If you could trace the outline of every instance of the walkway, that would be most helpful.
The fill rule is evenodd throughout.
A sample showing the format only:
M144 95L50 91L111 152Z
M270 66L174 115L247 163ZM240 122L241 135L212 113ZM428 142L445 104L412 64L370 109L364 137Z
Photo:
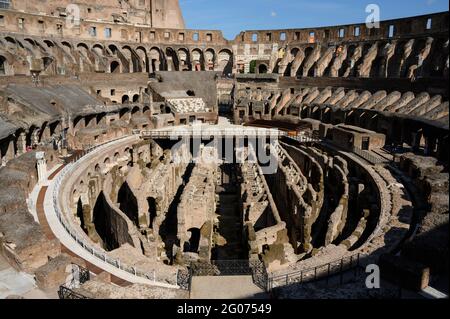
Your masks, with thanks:
M194 276L192 280L190 296L191 299L268 299L267 295L264 291L254 284L251 276L216 276L202 277Z

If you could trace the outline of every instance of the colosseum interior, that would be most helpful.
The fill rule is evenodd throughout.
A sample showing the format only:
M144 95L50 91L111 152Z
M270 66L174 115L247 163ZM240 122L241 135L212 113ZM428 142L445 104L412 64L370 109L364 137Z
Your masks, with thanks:
M449 136L449 12L382 21L379 28L368 28L365 23L304 29L246 31L227 41L219 30L186 30L178 0L73 1L64 0L38 1L0 0L0 298L102 299L133 298L156 299L258 298L299 299L324 298L426 298L447 296L449 263L448 240L449 205L448 190ZM367 266L378 266L382 283L379 289L366 288Z

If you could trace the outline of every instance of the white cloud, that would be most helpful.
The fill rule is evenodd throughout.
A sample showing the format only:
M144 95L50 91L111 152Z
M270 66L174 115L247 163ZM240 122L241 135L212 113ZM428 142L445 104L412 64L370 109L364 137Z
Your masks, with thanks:
M273 11L270 13L271 17L276 17L277 15L278 14L274 11Z

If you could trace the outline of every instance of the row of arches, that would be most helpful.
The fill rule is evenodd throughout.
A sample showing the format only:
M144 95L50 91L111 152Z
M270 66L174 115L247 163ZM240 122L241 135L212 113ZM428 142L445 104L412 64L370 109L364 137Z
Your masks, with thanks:
M129 73L143 72L152 73L156 71L202 71L211 70L231 73L233 66L233 55L231 50L227 48L210 48L204 49L198 48L155 46L134 46L115 43L105 44L99 43L89 44L85 42L72 43L68 41L58 41L47 39L36 39L26 38L21 40L8 36L3 39L8 45L5 50L11 49L13 55L21 52L14 52L16 47L26 51L22 55L30 55L43 58L46 73L58 72L58 68L54 67L48 68L53 62L61 69L68 70L67 64L72 64L82 72L90 72Z
M448 38L429 38L405 39L390 41L377 41L350 43L336 46L332 57L324 67L324 72L319 76L354 77L358 76L371 77L411 77L410 67L419 66L420 76L445 76L446 62L448 58ZM312 77L317 76L318 63L321 62L320 58L327 54L328 47L321 48L318 44L302 47L293 47L288 50L285 57L278 59L273 72L288 76L295 76L299 77L306 76ZM265 73L266 65L261 63L259 73ZM368 73L360 72L362 66L369 68ZM286 67L281 67L282 63L286 63ZM316 55L317 50L320 50L320 55ZM335 67L337 72L332 72Z

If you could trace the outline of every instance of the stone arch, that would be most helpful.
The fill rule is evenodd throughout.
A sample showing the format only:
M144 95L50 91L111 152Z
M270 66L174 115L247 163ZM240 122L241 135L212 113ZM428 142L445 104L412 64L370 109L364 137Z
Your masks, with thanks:
M216 55L214 49L210 48L206 50L204 55L205 59L205 69L210 71L214 71L216 62Z
M58 133L58 130L59 132L61 128L61 124L60 121L56 121L49 124L50 133L50 136L52 136Z
M131 115L133 116L140 113L140 108L137 106L135 106L131 111Z
M112 62L111 60L110 67L110 73L121 73L121 64L117 61L113 60Z
M126 46L122 47L122 54L126 57L129 62L130 60L130 73L141 72L142 72L142 69L139 56L137 55L133 49L129 46Z
M126 108L121 108L119 112L119 118L122 119L123 119L124 116L128 114L129 114L130 110L127 106Z
M77 118L76 116L73 122L73 128L76 129L82 128L84 123L83 122L82 120L85 119L81 116L77 116Z
M134 94L132 100L133 103L138 103L139 101L140 95L138 94Z
M53 42L50 40L46 40L42 41L47 45L48 48L53 48L55 46L54 42Z
M357 47L357 44L349 44L347 48L347 57L343 62L341 67L338 72L338 74L340 77L344 76L345 73L348 73L348 70L352 67L351 63L352 60Z
M188 252L197 253L199 248L200 238L201 236L200 229L196 228L192 228L187 230L189 231L187 232L191 233L191 234L188 241L184 243L184 247L183 248L184 252Z
M224 74L230 74L232 73L233 65L233 55L231 51L227 49L222 49L218 54L218 67L223 73Z
M263 74L268 73L268 67L265 63L261 63L258 67L258 72L259 74Z
M116 45L112 44L108 45L108 48L113 56L117 55L119 51Z
M178 56L174 49L170 47L167 47L166 50L166 54L167 70L170 71L179 71L179 65Z
M137 198L129 186L128 182L124 182L118 191L117 200L120 209L135 225L139 227L139 223L138 204Z
M147 51L144 47L140 46L136 49L136 54L138 55L140 62L142 70L142 72L149 72L149 65L148 60Z
M72 46L69 42L65 41L63 41L62 40L61 45L70 51L70 49L71 51L73 47Z
M37 46L35 41L34 40L29 38L25 38L24 41L27 42L34 47Z
M157 202L155 198L153 197L148 197L147 199L149 210L148 208L149 224L149 228L153 229L153 223L158 214L157 209Z
M102 56L104 55L104 50L105 52L104 46L98 43L96 44L94 44L92 48L92 52L93 50L97 55Z
M122 96L122 104L126 104L130 102L130 100L129 96L125 94L125 95Z
M192 70L195 71L203 71L204 69L204 58L202 50L198 48L194 48L196 49L193 49L191 54L192 66Z
M1 55L0 56L0 75L7 75L7 61L5 57Z
M153 73L161 70L162 56L160 49L156 47L152 47L150 51L149 52L149 67L150 73Z
M9 36L8 36L4 38L7 43L14 45L14 46L18 44L15 39Z
M301 65L300 66L298 70L297 75L303 74L302 73L304 68L314 50L314 47L312 46L308 46L304 48L304 58ZM313 69L313 67L310 68Z
M179 67L180 71L187 71L191 70L191 66L190 59L189 51L185 48L180 48L179 50L178 48L178 53Z
M110 216L110 207L108 207L107 201L102 190L98 196L95 203L93 211L93 221L95 229L102 241L103 247L105 250L110 251L116 249L120 247L120 245L117 241L113 233Z
M50 137L48 125L48 122L44 122L39 130L39 143L42 142L43 139L46 139Z

